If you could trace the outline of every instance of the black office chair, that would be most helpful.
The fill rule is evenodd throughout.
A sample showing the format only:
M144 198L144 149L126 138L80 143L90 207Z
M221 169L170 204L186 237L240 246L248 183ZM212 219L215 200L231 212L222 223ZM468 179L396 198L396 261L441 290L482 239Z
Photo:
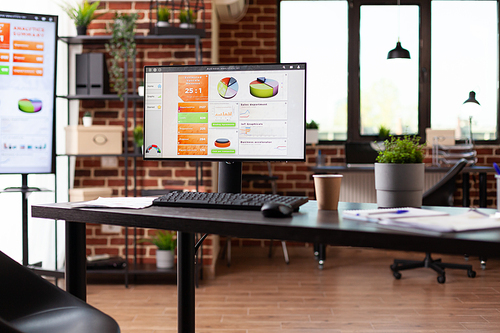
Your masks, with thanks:
M460 159L438 183L424 193L422 203L429 206L453 206L453 198L456 187L455 178L467 164L467 159ZM432 269L438 273L437 281L440 283L444 283L446 279L444 269L447 268L467 270L467 275L471 278L475 277L476 273L473 269L472 265L468 265L447 263L442 263L440 259L432 259L431 254L426 252L425 260L421 261L400 259L395 259L393 264L390 267L396 279L400 279L401 275L400 271L414 268L427 267Z
M7 333L119 333L120 329L116 321L112 318L72 295L66 292L37 275L25 267L19 264L0 251L0 332Z

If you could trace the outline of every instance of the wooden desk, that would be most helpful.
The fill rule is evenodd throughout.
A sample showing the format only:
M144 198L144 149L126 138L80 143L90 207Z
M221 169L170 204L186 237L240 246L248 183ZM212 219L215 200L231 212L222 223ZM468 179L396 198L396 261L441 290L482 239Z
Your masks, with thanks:
M463 196L462 203L463 207L470 207L470 193L469 189L470 173L479 173L479 207L487 207L487 173L495 173L494 167L482 166L466 166L462 172L462 182ZM345 173L362 172L373 172L375 166L371 165L359 166L354 167L340 166L317 166L309 168L312 172L320 174L325 173L337 173L341 174ZM445 173L449 171L449 167L430 166L426 167L426 172L435 173Z
M346 209L375 209L377 204L339 203L339 211L317 211L317 202L311 201L301 207L299 213L294 213L293 217L281 219L265 218L259 211L235 211L165 207L151 207L139 210L123 209L71 209L71 203L48 204L32 206L32 217L66 220L66 288L72 294L86 301L85 230L85 223L103 223L131 227L141 227L174 230L178 230L178 332L189 333L195 332L194 233L205 233L220 234L244 238L269 238L306 242L410 251L477 255L496 257L500 255L500 229L452 234L420 234L383 229L369 223L342 219L341 212ZM458 214L468 210L464 208L427 207L433 209L446 211L452 214ZM492 209L482 209L489 214L496 211ZM391 278L388 270L388 279Z

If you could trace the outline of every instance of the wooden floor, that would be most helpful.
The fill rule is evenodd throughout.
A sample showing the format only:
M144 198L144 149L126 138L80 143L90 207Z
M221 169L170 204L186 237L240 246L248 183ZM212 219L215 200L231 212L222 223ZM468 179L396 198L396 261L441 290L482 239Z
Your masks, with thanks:
M255 251L250 255L233 251L232 265L228 268L223 261L218 264L216 280L203 280L196 292L196 333L213 333L220 332L251 333L262 332L269 333L288 332L292 333L383 332L447 333L458 332L500 332L500 260L489 260L486 270L481 270L478 259L474 257L469 261L477 272L476 279L468 278L465 271L448 269L445 284L438 284L434 272L426 268L403 272L403 277L399 280L394 279L389 268L391 261L396 257L421 259L423 254L364 249L329 247L324 271L319 271L310 250L290 249L291 263L285 265L279 247L271 260L264 252ZM152 333L177 332L176 319L177 294L175 285L134 285L126 289L121 285L89 285L88 290L88 302L117 319L123 333ZM449 262L464 263L464 256L439 256Z

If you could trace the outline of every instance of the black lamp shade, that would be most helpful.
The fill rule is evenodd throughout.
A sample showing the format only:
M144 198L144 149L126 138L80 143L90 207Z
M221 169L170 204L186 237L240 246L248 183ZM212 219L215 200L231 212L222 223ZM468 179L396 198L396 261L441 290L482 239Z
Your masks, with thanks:
M388 59L397 59L399 58L404 59L410 59L410 55L409 51L403 48L402 47L400 42L398 40L396 47L390 51L389 52L387 58Z
M473 91L472 90L469 94L469 98L464 102L464 104L467 103L475 103L479 105L481 104L476 100L475 95L477 94Z

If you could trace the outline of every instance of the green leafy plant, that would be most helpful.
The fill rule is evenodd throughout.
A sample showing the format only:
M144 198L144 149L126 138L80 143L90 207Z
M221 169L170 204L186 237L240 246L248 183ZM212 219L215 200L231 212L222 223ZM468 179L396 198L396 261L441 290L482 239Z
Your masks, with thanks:
M393 163L397 164L418 163L422 163L424 158L424 148L425 144L420 144L420 137L416 136L408 136L406 135L402 138L397 138L393 136L384 141L385 150L379 152L379 154L375 160L379 163Z
M317 129L319 128L319 124L317 123L313 120L309 121L311 122L306 123L306 129Z
M197 15L192 9L188 9L190 10L181 10L179 14L179 18L181 23L193 24L196 21Z
M94 13L101 1L92 2L94 3L89 3L88 0L84 0L82 3L75 6L73 6L67 3L61 7L64 11L74 22L76 26L80 26L85 27L89 25L92 20L97 18L105 13L97 14Z
M384 126L385 125L380 125L379 129L379 133L378 135L380 139L385 139L389 137L390 135L390 129Z
M167 22L170 20L170 9L166 6L160 6L157 13L158 21L162 21Z
M159 250L164 250L171 251L175 250L175 249L177 245L177 241L175 237L174 239L175 233L174 231L157 230L155 234L155 235L150 238L138 240L142 243L146 242L151 243L157 246Z
M138 147L142 147L144 142L144 137L143 128L141 125L137 125L134 129L133 134L134 141Z
M84 117L92 117L91 112L90 111L86 111L83 116Z
M129 63L135 59L136 51L135 34L136 22L138 17L138 13L126 14L120 14L116 13L113 24L111 39L109 43L105 45L107 52L109 52L111 59L111 65L109 70L111 85L114 88L121 100L123 100L123 95L127 93L128 83L125 79L125 69L119 65L122 61L126 61Z

